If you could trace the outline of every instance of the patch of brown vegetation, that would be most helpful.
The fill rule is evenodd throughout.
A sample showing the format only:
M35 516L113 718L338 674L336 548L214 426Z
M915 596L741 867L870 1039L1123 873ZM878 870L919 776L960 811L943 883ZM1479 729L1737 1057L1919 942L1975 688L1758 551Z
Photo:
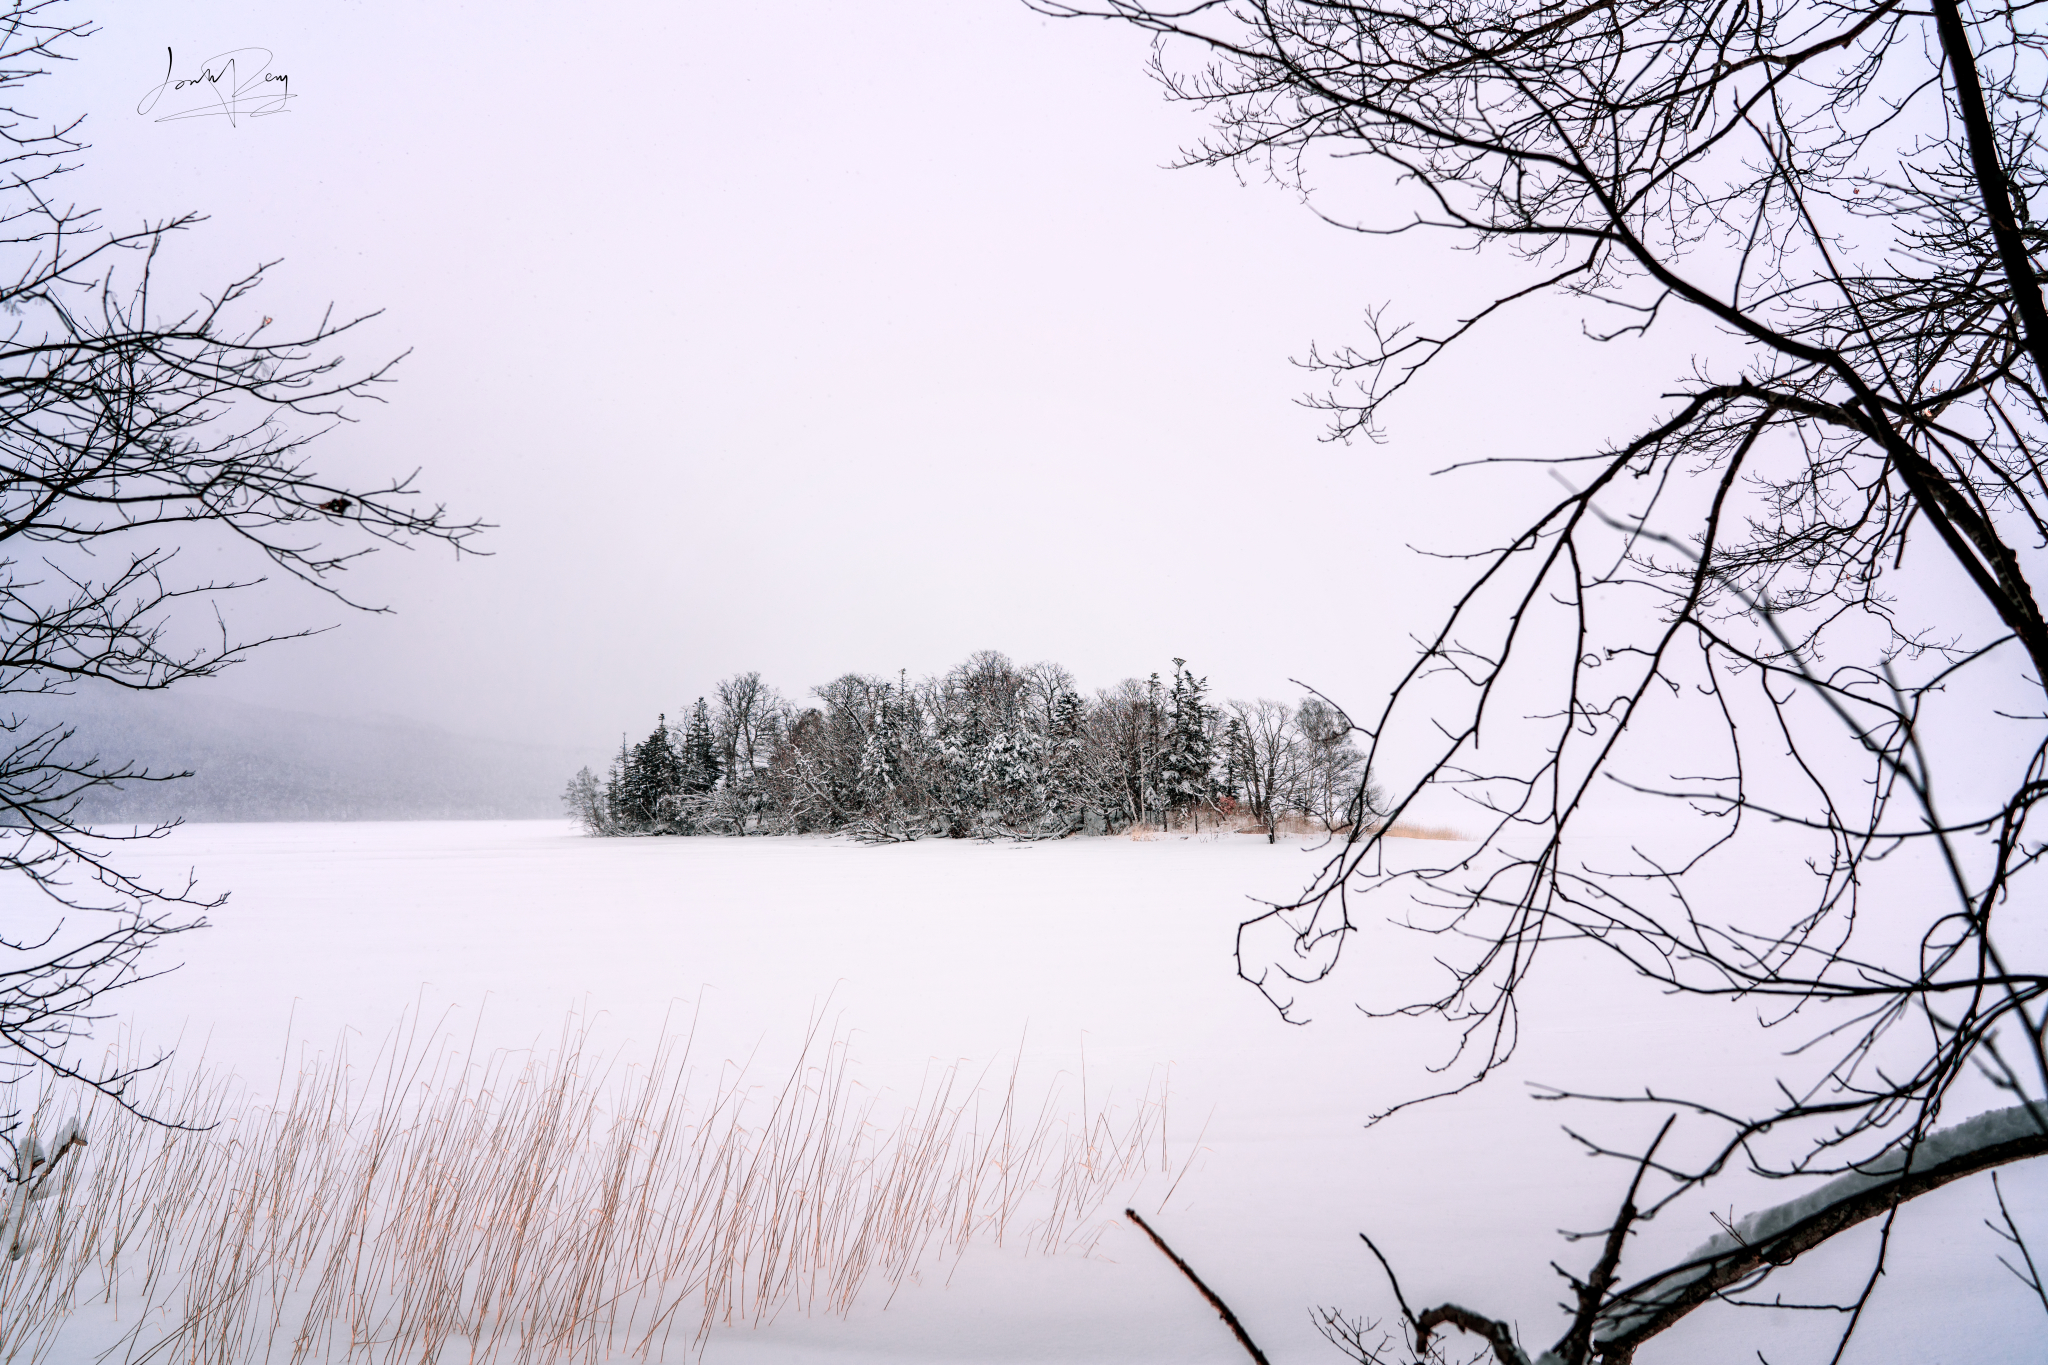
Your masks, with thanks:
M889 1290L975 1241L1046 1250L1089 1247L1147 1169L1167 1165L1163 1092L1145 1094L1128 1116L1098 1107L1066 1122L1055 1097L1020 1094L1020 1077L936 1068L915 1098L892 1116L850 1075L844 1039L813 1031L790 1069L757 1077L728 1063L700 1079L690 1065L687 1038L665 1040L648 1065L616 1073L572 1019L553 1053L477 1052L403 1026L365 1071L342 1052L280 1071L276 1096L266 1106L216 1076L158 1071L144 1107L183 1128L149 1125L101 1098L85 1114L92 1141L25 1221L26 1254L0 1263L0 1361L32 1362L51 1353L72 1310L94 1300L118 1301L129 1330L114 1350L181 1361L359 1362L449 1359L527 1365L700 1354L714 1325L768 1322L781 1309L846 1314L866 1286Z
M1327 827L1317 820L1299 815L1287 815L1277 821L1276 832L1283 836L1345 839L1349 837L1352 828L1348 823ZM1388 837L1431 840L1464 841L1469 837L1460 831L1446 826L1428 826L1399 823L1384 831ZM1244 822L1233 825L1235 833L1263 835L1267 833L1265 825L1255 822Z

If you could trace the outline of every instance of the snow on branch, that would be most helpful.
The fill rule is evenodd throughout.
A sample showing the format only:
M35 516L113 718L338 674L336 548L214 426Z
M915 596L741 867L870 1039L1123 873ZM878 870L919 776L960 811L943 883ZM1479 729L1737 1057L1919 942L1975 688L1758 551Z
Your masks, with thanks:
M1753 1213L1726 1232L1716 1234L1680 1264L1615 1295L1596 1326L1594 1340L1602 1355L1620 1355L1741 1280L1787 1262L1846 1228L1957 1179L2018 1160L2048 1154L2048 1102L2032 1102L1982 1114L1907 1147L1894 1150L1795 1199Z

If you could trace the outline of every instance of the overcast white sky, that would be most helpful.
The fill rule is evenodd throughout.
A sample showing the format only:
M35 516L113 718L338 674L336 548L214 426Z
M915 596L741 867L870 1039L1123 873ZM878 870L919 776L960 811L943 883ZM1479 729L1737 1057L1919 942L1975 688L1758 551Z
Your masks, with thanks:
M1166 166L1204 124L1147 80L1140 34L1038 18L1014 0L898 0L856 5L798 2L771 6L233 4L119 7L27 105L43 117L84 111L91 148L69 192L114 227L190 209L211 217L180 243L170 279L190 291L281 256L260 311L306 323L324 306L386 312L345 349L363 363L412 347L388 399L315 447L320 466L364 479L422 466L421 486L459 512L496 521L488 560L387 552L352 587L399 610L261 657L220 688L296 710L405 716L465 731L605 747L747 668L795 695L842 672L940 671L979 647L1064 662L1091 688L1187 659L1225 695L1291 695L1298 676L1363 710L1397 673L1449 580L1403 547L1474 548L1486 521L1548 485L1423 477L1459 457L1580 448L1633 426L1684 360L1683 349L1592 347L1560 305L1497 330L1395 412L1385 445L1327 446L1289 356L1359 337L1367 304L1426 319L1452 313L1501 268L1428 241L1362 239L1325 226L1282 188ZM173 53L179 75L244 46L269 48L294 97L284 117L158 122L135 111ZM238 608L249 629L343 620L314 594L282 590ZM1335 171L1331 191L1366 207L1388 192L1355 168ZM1627 369L1618 398L1587 401Z

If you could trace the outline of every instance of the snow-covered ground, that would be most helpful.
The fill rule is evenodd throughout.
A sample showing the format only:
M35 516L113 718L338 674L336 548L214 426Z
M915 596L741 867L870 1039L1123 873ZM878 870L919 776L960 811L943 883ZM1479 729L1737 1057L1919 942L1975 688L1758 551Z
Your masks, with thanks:
M1335 980L1310 997L1313 1025L1293 1028L1232 975L1231 942L1252 896L1285 897L1311 876L1320 856L1247 836L1081 839L1025 846L936 841L879 848L826 839L588 839L555 822L191 826L125 858L159 877L188 868L234 896L206 932L173 941L183 969L128 993L118 1027L196 1062L263 1079L351 1028L375 1045L409 1010L502 1047L548 1043L571 1010L596 1020L597 1045L644 1058L663 1029L695 1022L697 1063L752 1059L767 1074L797 1057L809 1019L847 1035L858 1080L891 1094L913 1096L934 1061L1008 1070L1021 1047L1023 1088L1075 1113L1133 1107L1165 1087L1167 1160L1181 1183L1147 1178L1139 1208L1232 1306L1275 1365L1342 1359L1310 1325L1314 1304L1385 1317L1392 1300L1357 1234L1366 1230L1395 1262L1411 1303L1452 1301L1517 1322L1533 1355L1563 1329L1552 1259L1580 1270L1595 1252L1555 1233L1604 1225L1628 1180L1621 1165L1584 1159L1559 1127L1566 1120L1621 1143L1647 1138L1652 1115L1535 1104L1526 1084L1636 1089L1649 1082L1723 1098L1755 1092L1786 1040L1760 1036L1740 1009L1664 1000L1594 960L1557 953L1530 998L1517 1062L1478 1090L1363 1128L1367 1114L1426 1089L1445 1038L1424 1025L1370 1021L1349 1007L1427 965L1410 938L1361 937ZM1246 1359L1225 1328L1157 1251L1108 1207L1095 1254L1042 1255L982 1244L895 1292L868 1293L848 1317L784 1312L766 1326L719 1329L707 1343L710 1361L1231 1362ZM1998 1262L1989 1179L1979 1175L1909 1206L1895 1231L1892 1268L1851 1360L1984 1365L2042 1359L2048 1317ZM1840 1321L1835 1313L1743 1314L1715 1307L1645 1350L1649 1362L1806 1361ZM1682 1207L1642 1236L1623 1278L1683 1254L1715 1231L1708 1214L1740 1215L1799 1191L1729 1181L1714 1208ZM1838 1292L1866 1270L1870 1237L1845 1237L1771 1285L1792 1300ZM2048 1252L2048 1171L2015 1168L2002 1177L2013 1212Z

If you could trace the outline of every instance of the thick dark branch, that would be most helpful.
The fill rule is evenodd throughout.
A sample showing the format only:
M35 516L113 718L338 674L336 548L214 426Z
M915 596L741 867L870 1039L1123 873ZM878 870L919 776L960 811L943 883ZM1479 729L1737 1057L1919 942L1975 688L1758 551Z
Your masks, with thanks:
M1954 97L1964 125L1970 162L1996 249L2019 317L2022 339L2042 382L2048 384L2048 306L2044 306L2041 288L2014 214L2010 180L2000 160L1996 138L1965 25L1956 0L1931 0L1939 39L1954 85Z
M1702 1256L1650 1278L1618 1294L1603 1313L1603 1326L1595 1335L1595 1347L1604 1360L1626 1360L1638 1346L1739 1282L1787 1264L1840 1232L1968 1175L2048 1154L2048 1105L2018 1106L1987 1118L2022 1115L2034 1120L2002 1140L1976 1145L1925 1162L1916 1159L1911 1170L1887 1177L1859 1177L1868 1184L1822 1204L1817 1210L1744 1244Z
M1530 1365L1528 1357L1516 1343L1510 1325L1453 1304L1447 1303L1426 1310L1417 1318L1416 1351L1419 1356L1426 1356L1436 1327L1448 1325L1481 1338L1487 1342L1500 1365Z
M1573 1285L1579 1305L1572 1326L1552 1352L1559 1358L1575 1365L1588 1359L1593 1333L1608 1292L1616 1280L1618 1267L1628 1238L1640 1214L1637 1201L1645 1175L1655 1167L1655 1155L1676 1122L1676 1114L1667 1117L1658 1134L1638 1162L1633 1179L1605 1239L1601 1255L1592 1272L1583 1281L1575 1280Z

